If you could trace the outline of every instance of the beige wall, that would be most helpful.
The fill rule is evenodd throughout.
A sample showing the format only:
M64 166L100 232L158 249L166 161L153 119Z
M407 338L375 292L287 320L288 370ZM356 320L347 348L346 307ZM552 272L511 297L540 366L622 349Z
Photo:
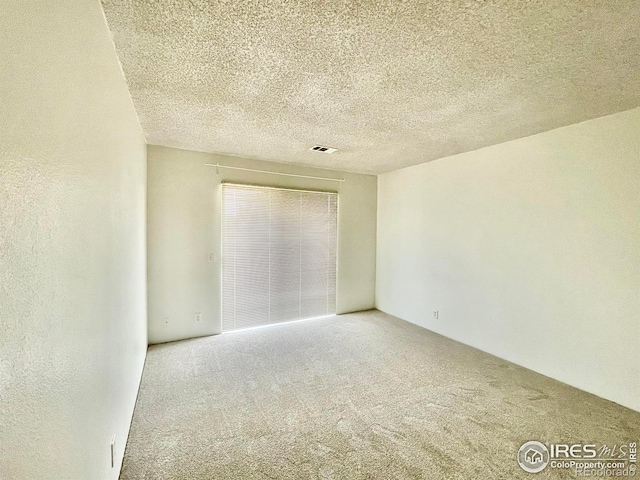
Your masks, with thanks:
M386 174L379 177L378 206L377 305L379 309L636 410L640 410L640 109L636 109ZM439 319L432 319L432 310L439 310Z
M98 1L4 1L0 12L0 90L2 94L0 122L0 479L117 479L146 352L145 259L145 142ZM116 433L116 466L110 466L110 441Z
M375 279L376 193L376 177L315 169L149 145L148 150L148 274L149 342L157 343L221 332L220 237L220 181L229 181L277 187L339 191L339 214L337 292L337 312L342 313L372 308L374 304ZM346 178L345 182L341 183L221 169L218 176L215 168L204 166L205 163L218 163L240 167L307 175ZM202 323L196 323L193 316L197 311L203 314ZM211 263L208 259L209 253L215 253L216 261Z

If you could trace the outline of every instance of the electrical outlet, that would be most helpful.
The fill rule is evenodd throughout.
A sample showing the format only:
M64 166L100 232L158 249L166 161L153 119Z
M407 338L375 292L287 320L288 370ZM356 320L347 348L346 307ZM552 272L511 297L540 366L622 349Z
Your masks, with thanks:
M198 323L202 321L202 313L195 313L194 315L194 319L196 323Z
M111 464L111 468L115 468L116 445L116 435L114 434L111 440L110 448Z
M439 317L439 312L438 310L434 310L433 313L433 319L438 319Z

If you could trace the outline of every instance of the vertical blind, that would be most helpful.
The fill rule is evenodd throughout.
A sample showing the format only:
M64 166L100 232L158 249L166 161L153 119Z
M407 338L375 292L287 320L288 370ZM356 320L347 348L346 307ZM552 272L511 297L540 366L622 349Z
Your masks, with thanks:
M337 193L290 190L231 184L222 184L222 321L223 331L227 331L326 315L335 313L336 297L337 203Z

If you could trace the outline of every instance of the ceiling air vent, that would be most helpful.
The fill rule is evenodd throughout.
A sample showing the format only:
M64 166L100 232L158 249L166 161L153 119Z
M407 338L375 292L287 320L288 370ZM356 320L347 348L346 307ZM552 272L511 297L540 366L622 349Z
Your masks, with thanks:
M311 151L330 154L336 152L338 148L333 148L319 145L315 145L309 149Z

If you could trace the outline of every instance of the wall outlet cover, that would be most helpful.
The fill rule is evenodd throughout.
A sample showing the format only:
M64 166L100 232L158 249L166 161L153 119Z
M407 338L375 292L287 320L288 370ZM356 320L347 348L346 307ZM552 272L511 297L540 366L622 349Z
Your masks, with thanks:
M114 434L111 440L110 449L111 464L111 468L114 468L115 464L116 442L116 435Z

